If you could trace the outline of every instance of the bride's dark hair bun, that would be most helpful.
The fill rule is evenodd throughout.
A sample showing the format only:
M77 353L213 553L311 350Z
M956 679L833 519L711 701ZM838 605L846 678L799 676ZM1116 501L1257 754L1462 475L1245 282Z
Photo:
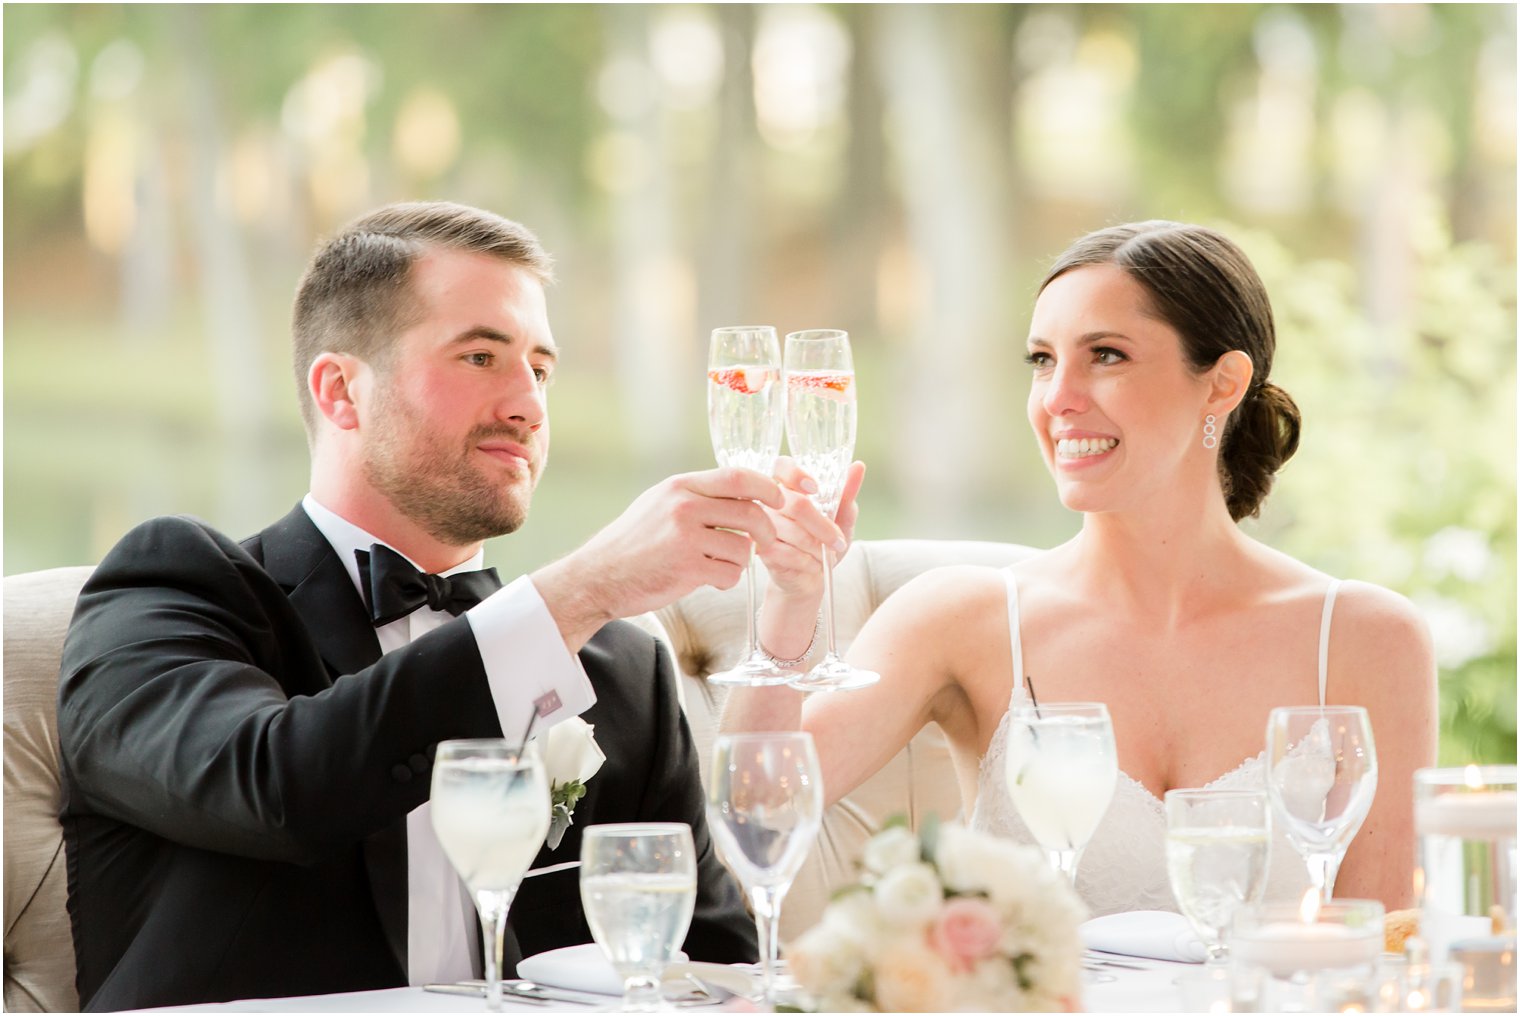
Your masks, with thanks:
M1262 282L1245 254L1223 234L1205 227L1153 219L1102 229L1080 239L1059 257L1042 282L1041 290L1057 277L1079 267L1112 264L1126 271L1148 294L1154 313L1179 333L1186 358L1195 371L1207 371L1226 353L1237 349L1249 354L1254 370L1251 390L1223 424L1219 461L1220 476L1229 511L1235 520L1258 514L1278 470L1297 450L1301 426L1301 412L1286 391L1269 381L1275 347L1275 329L1270 302Z

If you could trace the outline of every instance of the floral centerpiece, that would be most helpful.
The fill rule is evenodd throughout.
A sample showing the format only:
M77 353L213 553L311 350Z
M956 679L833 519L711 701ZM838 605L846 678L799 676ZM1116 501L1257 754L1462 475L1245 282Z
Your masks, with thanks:
M1080 994L1082 945L1078 932L1086 908L1040 850L931 820L917 836L897 817L865 845L859 881L835 893L818 924L793 942L787 951L789 967L816 1011L1057 1011L1074 1009Z

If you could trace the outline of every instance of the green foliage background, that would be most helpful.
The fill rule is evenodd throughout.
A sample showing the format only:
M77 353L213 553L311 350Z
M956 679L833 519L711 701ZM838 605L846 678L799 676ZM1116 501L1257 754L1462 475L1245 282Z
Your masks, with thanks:
M154 513L189 512L241 534L284 512L306 490L306 454L288 371L286 323L293 286L315 239L363 209L391 199L441 197L484 205L529 223L559 259L550 312L566 359L554 392L554 459L525 530L489 545L490 562L509 572L531 568L577 545L658 477L710 463L698 380L708 329L740 320L851 329L862 394L860 453L871 465L859 532L1055 544L1078 525L1056 500L1023 421L1022 338L1041 267L1075 236L1110 222L1159 217L1215 223L1246 245L1272 292L1281 337L1274 377L1304 410L1304 438L1253 532L1329 573L1383 583L1412 598L1432 626L1441 666L1442 762L1516 759L1515 560L1515 9L1513 5L48 5L4 7L4 572L94 561L129 527Z

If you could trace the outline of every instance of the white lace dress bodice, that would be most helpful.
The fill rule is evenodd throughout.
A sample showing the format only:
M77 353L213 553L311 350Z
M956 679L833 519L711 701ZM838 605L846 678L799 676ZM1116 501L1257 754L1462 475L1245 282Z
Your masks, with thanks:
M1094 916L1134 910L1178 910L1169 882L1165 852L1166 822L1163 801L1121 770L1108 808L1080 860L1076 888ZM1007 793L1005 766L1010 713L1005 712L980 763L977 798L970 821L971 828L1025 843L1035 843ZM1310 883L1306 866L1280 830L1274 830L1271 842L1266 899L1298 900ZM1203 786L1213 789L1266 789L1264 751ZM1016 585L1011 571L1005 571L1009 588L1009 609L1015 680L1010 706L1023 699L1024 691L1016 676L1023 673ZM1324 704L1328 630L1337 582L1327 592L1320 640L1320 705Z

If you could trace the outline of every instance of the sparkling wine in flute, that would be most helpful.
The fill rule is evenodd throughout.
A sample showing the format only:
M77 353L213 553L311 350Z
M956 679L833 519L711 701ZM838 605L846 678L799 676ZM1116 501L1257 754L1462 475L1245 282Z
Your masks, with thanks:
M812 502L826 516L836 515L856 439L856 389L852 355L847 332L823 329L792 333L787 336L784 361L787 390L786 432L791 456L819 485ZM791 681L792 686L804 690L848 690L870 686L880 681L880 674L847 663L838 653L835 636L832 578L834 564L830 547L820 546L823 575L822 621L827 651L823 659L806 674Z
M710 368L708 374L708 407L711 442L719 465L743 467L770 475L781 445L785 391L778 366L741 365Z
M793 459L818 483L818 491L811 498L824 515L832 515L837 508L856 439L856 408L854 371L811 370L787 372L788 440Z
M715 456L720 466L746 468L771 476L780 450L784 420L785 389L782 382L780 350L774 328L767 326L731 326L714 330L711 337L707 378L709 429ZM746 565L746 649L743 657L730 668L710 674L707 681L715 685L762 686L788 683L798 673L779 664L759 647L756 630L757 588L756 567L752 550Z

